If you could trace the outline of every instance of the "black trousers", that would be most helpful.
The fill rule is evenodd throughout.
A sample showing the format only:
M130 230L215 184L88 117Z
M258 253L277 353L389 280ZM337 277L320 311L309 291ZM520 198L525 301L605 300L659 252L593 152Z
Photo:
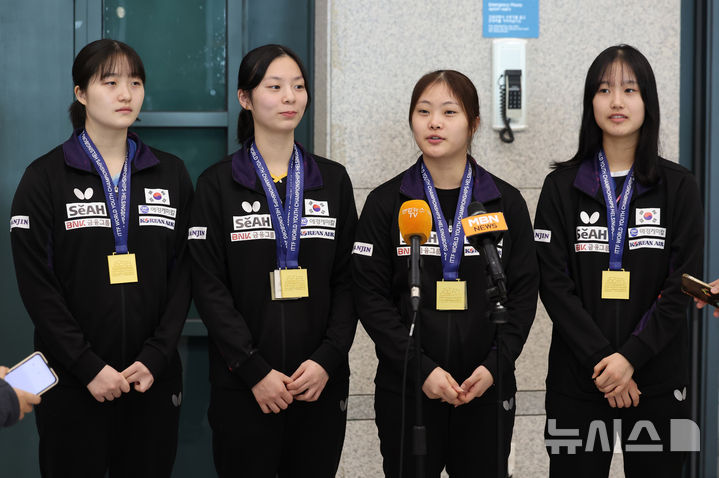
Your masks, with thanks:
M330 380L317 401L313 402L294 401L288 408L277 414L264 414L250 390L236 390L212 386L208 417L213 433L213 453L216 470L220 478L269 478L282 477L303 478L334 478L338 468L345 434L347 412L348 378L338 380Z
M425 424L427 431L427 456L425 462L425 477L438 478L445 466L450 477L486 477L495 478L497 474L497 406L495 402L483 402L477 399L456 408L439 400L431 400L424 396L423 409ZM385 477L410 478L416 476L416 464L412 449L412 428L414 424L414 397L408 396L405 402L405 413L403 467L402 477L399 477L400 436L401 424L401 398L399 394L377 388L375 392L375 411ZM504 467L509 455L516 408L513 397L507 403L508 410L502 409L504 424Z
M40 438L39 453L41 474L45 478L104 478L108 471L111 478L138 477L157 478L170 477L176 455L182 385L182 375L178 373L171 378L156 381L148 391L140 393L133 390L110 402L97 402L85 387L64 386L60 384L46 393L36 411L36 422Z
M545 436L550 462L550 478L557 478L581 476L585 478L606 478L609 474L616 433L619 432L624 460L624 469L626 478L675 478L681 476L683 465L688 453L677 449L686 450L694 423L689 421L689 402L681 389L673 393L651 397L641 396L639 406L619 409L610 407L607 401L587 401L548 391L546 397L547 422L545 426Z

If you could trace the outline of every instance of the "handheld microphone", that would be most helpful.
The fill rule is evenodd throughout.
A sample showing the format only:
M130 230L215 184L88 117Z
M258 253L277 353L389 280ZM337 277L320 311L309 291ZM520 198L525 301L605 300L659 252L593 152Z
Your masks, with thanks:
M418 310L420 295L420 288L421 284L420 275L420 246L426 242L430 235L432 224L432 215L429 206L425 200L410 200L403 203L400 208L398 220L400 232L405 242L411 245L409 282L411 303L414 311Z
M462 225L467 241L484 257L492 281L499 295L499 302L507 300L506 279L503 268L495 243L504 231L508 230L506 221L502 212L496 212L488 213L482 203L476 201L469 204L468 209L468 216L462 219Z

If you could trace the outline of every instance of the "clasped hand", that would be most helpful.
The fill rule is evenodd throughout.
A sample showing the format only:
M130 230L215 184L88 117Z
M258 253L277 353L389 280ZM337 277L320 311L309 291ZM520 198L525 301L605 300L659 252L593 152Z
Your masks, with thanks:
M329 376L325 369L319 364L312 360L305 360L290 377L278 371L273 369L259 382L252 387L252 392L263 413L279 413L287 408L294 400L312 402L318 399L327 383Z
M638 406L641 393L632 377L634 369L630 362L620 353L614 353L603 359L595 365L592 377L597 388L600 392L604 393L604 397L608 400L610 406L614 408L627 408L631 406Z
M154 382L154 378L152 374L142 362L137 361L121 372L119 372L109 365L105 365L87 386L88 390L98 402L111 401L130 391L131 384L134 384L135 390L141 393L145 392L151 387Z
M422 389L426 396L431 399L439 399L456 407L468 403L475 398L482 396L489 387L494 383L492 375L485 366L481 365L474 370L471 376L460 385L456 381L450 374L438 366L432 371L423 384Z

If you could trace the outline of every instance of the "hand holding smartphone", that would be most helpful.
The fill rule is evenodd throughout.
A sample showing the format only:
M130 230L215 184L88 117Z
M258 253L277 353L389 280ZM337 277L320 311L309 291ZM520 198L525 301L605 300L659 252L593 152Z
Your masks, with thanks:
M36 395L40 395L50 389L58 383L58 378L56 374L49 366L46 359L41 352L35 352L9 370L4 380L9 383L13 388L25 391Z
M715 307L719 307L719 294L711 294L712 285L704 282L688 274L682 274L682 292L683 292L694 297L700 301L707 303Z

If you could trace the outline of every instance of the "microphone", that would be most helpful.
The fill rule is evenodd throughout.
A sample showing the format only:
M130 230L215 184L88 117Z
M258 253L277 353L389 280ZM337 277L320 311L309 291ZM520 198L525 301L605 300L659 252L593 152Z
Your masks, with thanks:
M484 257L491 279L499 294L499 302L507 300L506 279L501 261L499 257L495 242L499 240L503 232L508 230L506 221L502 212L496 212L488 213L482 203L476 201L469 204L468 209L468 216L462 219L462 226L468 242Z
M411 245L409 283L411 297L410 298L413 311L417 311L419 306L421 281L420 276L420 246L426 242L430 235L432 224L432 215L429 206L425 200L410 200L403 203L400 208L398 220L400 233L405 242Z

